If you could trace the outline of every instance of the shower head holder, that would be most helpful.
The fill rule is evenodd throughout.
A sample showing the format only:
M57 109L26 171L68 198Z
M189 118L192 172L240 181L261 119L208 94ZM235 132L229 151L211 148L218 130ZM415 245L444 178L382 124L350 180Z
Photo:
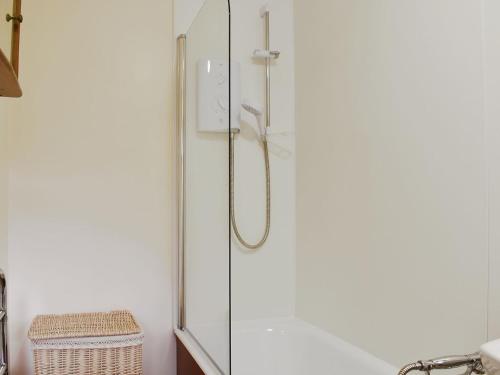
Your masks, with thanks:
M268 50L256 49L253 53L253 58L258 59L278 59L280 55L280 51L274 50L272 51Z

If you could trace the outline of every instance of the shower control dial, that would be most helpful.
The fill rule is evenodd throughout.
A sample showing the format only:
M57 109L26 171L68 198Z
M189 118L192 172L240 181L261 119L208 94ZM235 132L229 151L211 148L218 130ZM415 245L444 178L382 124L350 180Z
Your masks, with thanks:
M227 113L229 108L228 103L229 105L229 102L227 96L221 96L220 98L219 96L218 102L220 109L225 113Z

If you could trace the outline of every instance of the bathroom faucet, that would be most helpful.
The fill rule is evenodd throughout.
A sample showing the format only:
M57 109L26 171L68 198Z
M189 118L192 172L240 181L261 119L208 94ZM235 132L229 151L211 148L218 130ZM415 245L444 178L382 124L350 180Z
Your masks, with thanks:
M481 374L485 374L479 353L473 353L473 354L442 357L424 361L420 361L406 365L399 371L398 375L405 375L412 371L421 371L429 374L433 370L438 370L449 369L467 366L466 372L462 375Z

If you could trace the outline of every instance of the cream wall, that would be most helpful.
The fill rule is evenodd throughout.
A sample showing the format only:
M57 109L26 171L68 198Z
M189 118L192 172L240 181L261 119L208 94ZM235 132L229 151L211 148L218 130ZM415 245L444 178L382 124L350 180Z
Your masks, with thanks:
M485 113L485 135L489 168L489 189L488 193L489 201L489 273L490 277L489 292L488 329L489 339L500 338L500 229L500 183L500 168L499 164L500 158L500 108L498 104L500 99L500 26L498 19L500 12L500 3L495 0L483 0L483 10L484 24L483 28L484 40L484 51Z
M6 14L12 14L12 7L13 3L12 0L0 0L0 11L3 16L0 25L0 47L7 58L10 58L11 40L11 31L12 25L10 22L6 22L4 18ZM3 100L3 102L9 102L7 101Z
M131 309L145 330L145 374L175 374L175 345L172 333L172 278L170 252L170 211L169 174L171 154L171 137L172 43L171 2L159 0L138 1L77 1L52 0L43 2L31 1L23 3L24 22L22 32L21 79L24 98L11 103L9 129L9 244L11 368L12 375L30 374L30 348L25 335L35 314L118 309Z
M290 0L275 0L269 2L271 23L270 38L271 48L281 51L280 57L271 67L271 133L269 140L271 179L271 232L265 245L256 252L247 251L233 237L231 265L232 276L231 281L232 296L231 303L233 320L240 320L286 316L294 314L295 286L295 154L294 73L293 4ZM241 116L241 133L235 140L235 206L239 229L247 241L254 243L260 239L265 227L265 174L263 154L254 116L242 111ZM260 0L231 0L231 58L241 63L241 96L265 107L265 66L252 59L253 49L264 49L264 23L258 12L264 2Z
M205 2L205 0L173 0L174 6L174 32L175 36L187 33L197 14Z
M273 227L269 244L257 254L244 254L233 244L234 319L242 319L293 314L295 298L297 315L332 332L395 364L441 353L472 351L486 339L487 311L487 186L483 131L496 140L496 79L489 82L483 102L481 3L463 0L383 1L375 4L365 1L296 1L297 53L293 51L292 3L276 0L272 46L283 52L273 71L273 125L277 133L272 138ZM146 373L174 373L174 347L172 335L169 192L169 136L172 40L169 1L149 0L149 23L136 21L146 4L127 1L99 3L52 0L48 3L25 2L21 67L24 99L9 102L10 215L9 220L10 303L13 374L29 373L29 349L25 337L31 318L38 313L130 308L146 329ZM248 236L258 237L262 220L263 174L260 150L251 129L253 119L244 114L244 132L237 144L241 166L238 185L241 228ZM233 57L242 62L242 96L263 101L262 67L250 62L249 53L262 45L262 25L257 13L260 2L233 0ZM0 233L5 224L6 148L2 106L0 102ZM490 228L494 227L496 211L495 143L490 144ZM295 190L293 55L297 62L297 196ZM494 30L494 0L486 2L484 30ZM497 55L486 54L486 75L493 78ZM496 237L490 232L491 273L495 272ZM295 195L298 203L297 267L295 263ZM490 282L492 302L498 284L493 276ZM490 337L500 335L491 318ZM500 303L490 303L490 316L494 316ZM192 16L197 6L183 0ZM494 47L496 38L484 38L486 45ZM175 14L183 14L178 2ZM295 296L295 270L298 282Z
M475 351L487 336L488 245L488 209L484 135L481 2L466 0L386 0L374 2L363 0L295 1L296 26L297 210L297 315L396 365L441 354Z
M0 269L7 273L7 240L8 232L7 228L8 208L8 164L7 160L8 156L7 151L7 126L8 106L11 101L16 99L4 98L0 98ZM7 57L10 57L10 23L0 22L0 48ZM11 2L4 0L0 0L0 14L5 14L11 12Z
M7 157L8 159L7 150L7 113L6 102L2 101L0 104L0 269L7 273L7 248L8 226L8 166ZM5 100L4 98L0 98L0 100Z

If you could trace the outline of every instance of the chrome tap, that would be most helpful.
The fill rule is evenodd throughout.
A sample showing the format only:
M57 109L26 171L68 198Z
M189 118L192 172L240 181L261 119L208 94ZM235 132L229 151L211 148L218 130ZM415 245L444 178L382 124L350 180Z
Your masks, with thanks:
M467 367L464 375L479 374L485 374L479 353L472 353L474 354L447 356L408 364L399 371L398 375L405 375L412 371L421 371L429 374L433 370L439 370L463 367Z

